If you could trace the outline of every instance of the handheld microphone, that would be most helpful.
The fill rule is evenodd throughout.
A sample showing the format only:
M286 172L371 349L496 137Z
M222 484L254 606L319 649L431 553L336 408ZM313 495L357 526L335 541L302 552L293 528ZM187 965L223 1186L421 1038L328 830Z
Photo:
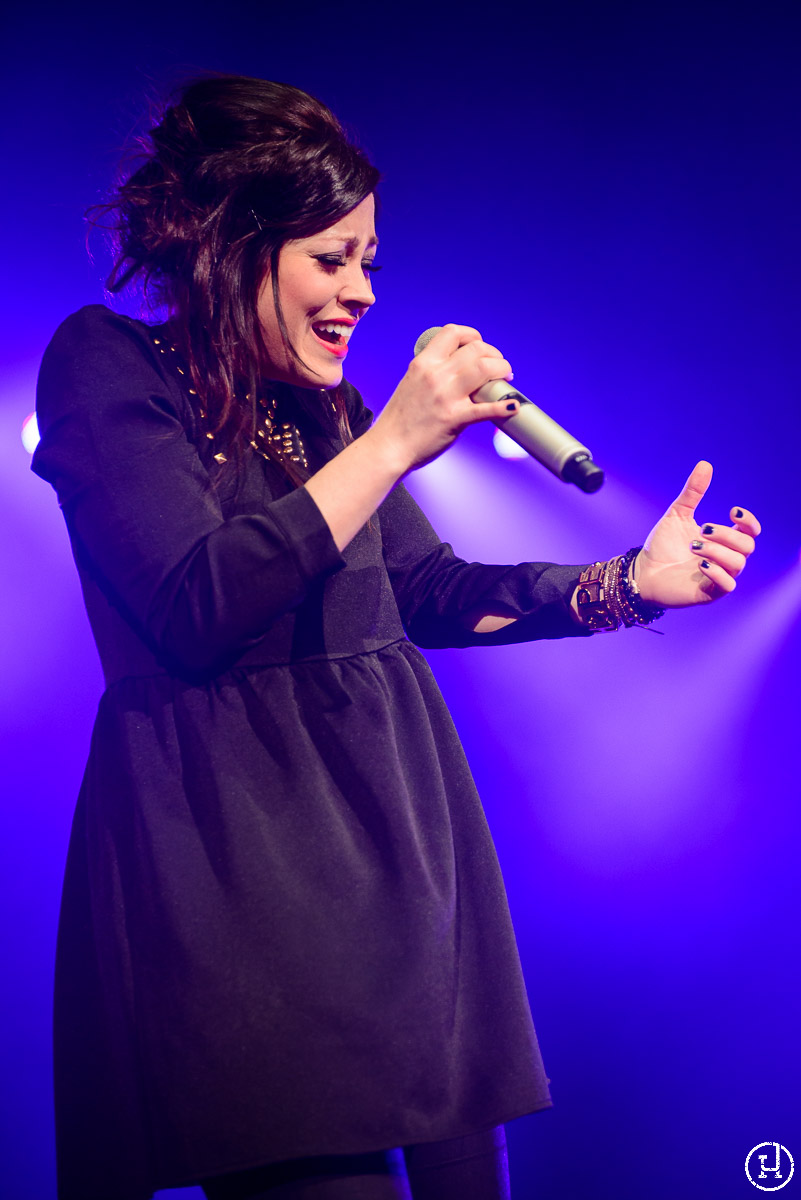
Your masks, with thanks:
M520 407L515 415L494 424L563 481L574 483L587 494L598 490L604 482L604 471L593 462L590 451L559 425L541 409L506 381L498 380L483 385L471 398L477 403L499 401L506 399L519 401ZM415 344L414 355L418 355L439 331L439 327L433 327L422 333Z

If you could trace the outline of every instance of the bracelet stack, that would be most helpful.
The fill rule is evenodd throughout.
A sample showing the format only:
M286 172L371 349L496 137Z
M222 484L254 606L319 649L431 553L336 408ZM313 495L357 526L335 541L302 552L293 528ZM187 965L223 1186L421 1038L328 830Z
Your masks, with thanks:
M587 567L580 575L577 596L577 605L579 617L583 624L596 631L617 631L620 627L647 626L662 616L665 610L643 600L633 576L633 564L642 547L636 547L603 563L597 562Z

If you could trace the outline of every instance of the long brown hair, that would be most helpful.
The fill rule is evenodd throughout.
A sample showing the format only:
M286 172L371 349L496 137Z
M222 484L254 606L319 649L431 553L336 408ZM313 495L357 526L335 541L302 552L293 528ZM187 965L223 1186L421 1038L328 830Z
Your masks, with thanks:
M257 313L257 293L269 273L281 332L290 354L299 358L289 339L278 295L278 259L281 248L288 240L312 236L339 220L375 190L380 175L362 151L349 140L337 119L321 101L290 85L244 77L211 75L188 83L138 144L139 166L121 180L107 202L90 210L88 219L112 231L116 258L106 286L114 294L134 282L169 312L170 333L186 363L216 445L238 455L254 435L256 403L268 369ZM337 390L331 392L342 442L351 440L344 400Z

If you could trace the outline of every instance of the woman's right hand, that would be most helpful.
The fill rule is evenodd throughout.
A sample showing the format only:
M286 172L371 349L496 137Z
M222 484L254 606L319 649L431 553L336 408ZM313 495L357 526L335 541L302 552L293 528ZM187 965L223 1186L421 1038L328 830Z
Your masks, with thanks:
M341 451L306 482L305 487L323 515L340 550L344 548L404 475L441 454L467 426L479 421L509 418L519 409L516 402L510 411L509 402L475 403L469 397L489 381L508 378L512 369L497 349L483 342L477 330L452 324L443 327L412 362L386 406L371 428Z
M411 361L406 373L370 431L365 435L397 464L398 478L432 460L446 450L467 426L480 421L497 420L513 416L519 406L508 401L474 403L470 397L489 381L507 379L512 373L512 367L496 348L484 342L477 330L467 326L451 324L442 327L423 350Z

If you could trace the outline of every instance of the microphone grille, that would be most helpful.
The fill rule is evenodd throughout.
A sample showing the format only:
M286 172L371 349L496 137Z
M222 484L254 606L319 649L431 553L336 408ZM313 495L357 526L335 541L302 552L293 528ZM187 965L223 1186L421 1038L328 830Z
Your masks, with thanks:
M432 327L423 332L418 338L414 347L414 356L417 356L429 343L440 330L441 327Z

